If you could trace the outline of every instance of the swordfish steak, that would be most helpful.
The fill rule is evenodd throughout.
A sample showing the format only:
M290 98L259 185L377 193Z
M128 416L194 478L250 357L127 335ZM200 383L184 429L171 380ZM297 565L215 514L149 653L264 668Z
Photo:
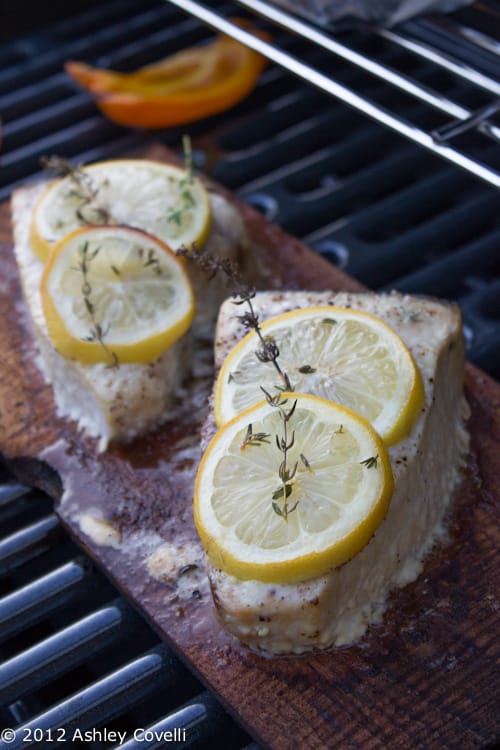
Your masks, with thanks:
M254 650L271 654L299 653L353 643L361 638L369 625L381 622L390 591L413 581L421 572L424 559L434 545L446 538L446 523L454 490L459 481L462 458L468 447L468 437L464 424L468 409L463 393L464 369L464 350L460 312L457 306L432 299L396 294L309 292L262 292L252 301L261 321L291 310L314 305L332 305L366 311L381 318L394 329L408 346L421 373L425 390L425 402L410 434L389 449L394 479L394 492L387 515L365 548L346 563L317 578L294 584L271 584L253 580L239 580L208 563L209 578L218 617L225 628ZM245 332L237 319L234 304L229 300L222 305L218 321L215 349L216 368L220 368L227 354ZM216 431L214 421L210 419L205 428L204 442Z

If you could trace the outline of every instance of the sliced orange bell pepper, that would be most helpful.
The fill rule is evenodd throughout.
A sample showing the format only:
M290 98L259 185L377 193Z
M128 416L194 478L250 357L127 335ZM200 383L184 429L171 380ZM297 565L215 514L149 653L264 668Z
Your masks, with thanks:
M240 43L224 35L219 35L213 42L204 46L190 48L131 73L124 73L91 67L83 63L70 61L65 64L65 71L91 93L102 112L111 120L122 125L152 129L185 124L224 111L239 102L251 92L267 62L264 57ZM268 38L263 32L253 32L262 37Z

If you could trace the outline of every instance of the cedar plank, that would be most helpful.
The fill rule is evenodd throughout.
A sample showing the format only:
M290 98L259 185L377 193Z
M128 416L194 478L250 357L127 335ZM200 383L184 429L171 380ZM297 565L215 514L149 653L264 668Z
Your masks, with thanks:
M0 245L2 276L0 291L0 328L3 344L0 389L0 454L22 481L42 488L54 497L56 511L70 533L127 597L140 608L148 620L259 742L277 750L340 748L379 749L459 747L463 750L491 746L500 735L500 707L493 687L498 678L500 609L497 600L499 578L500 422L500 385L468 364L466 386L472 413L470 424L474 454L457 500L452 522L451 542L430 555L420 579L394 594L383 625L371 629L359 645L297 658L264 659L240 647L214 623L210 600L203 600L186 606L180 615L178 602L165 602L165 585L151 578L137 560L124 560L119 551L93 544L59 501L62 487L77 483L76 501L84 508L88 498L103 506L122 530L144 528L161 532L166 508L175 507L181 523L193 533L190 505L196 462L179 465L178 446L188 443L195 452L203 414L185 409L178 424L170 424L144 439L98 456L94 442L79 435L72 424L56 417L51 392L34 364L32 346L25 322L19 314L21 295L13 257L8 204L0 205ZM281 288L360 290L362 286L234 197L261 255ZM55 450L42 462L39 454L59 440L64 442L66 453ZM173 159L164 149L155 147L146 154L152 158ZM196 623L201 616L208 621L206 630L196 631ZM193 390L210 388L209 381L192 385Z

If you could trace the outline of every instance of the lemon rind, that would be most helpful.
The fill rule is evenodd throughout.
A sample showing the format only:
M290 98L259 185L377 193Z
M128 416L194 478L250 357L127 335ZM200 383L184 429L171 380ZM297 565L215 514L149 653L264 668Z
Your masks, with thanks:
M82 227L63 237L53 248L43 272L40 285L43 310L49 336L55 349L67 359L77 361L86 365L104 363L108 365L113 364L113 354L119 364L148 364L155 361L189 330L195 314L195 302L192 287L183 263L167 245L158 238L134 228L120 226ZM97 230L112 231L117 229L129 231L147 237L149 241L169 255L171 261L173 261L184 280L189 301L189 310L187 314L165 330L157 334L129 344L112 344L112 351L98 342L83 340L74 336L62 318L53 300L49 290L50 276L55 262L59 255L75 237L82 237Z
M53 247L64 235L59 236L52 241L44 236L44 228L40 228L39 214L43 209L43 204L49 199L51 195L67 178L53 180L38 198L33 210L30 229L30 241L36 255L42 262L46 262ZM150 166L153 170L165 173L176 173L180 176L186 174L185 169L179 166L145 159L111 159L90 164L83 167L83 171L90 172L108 167L114 169L124 165L132 165L136 163ZM203 222L201 231L192 238L186 238L180 242L179 246L184 245L202 247L205 243L212 227L212 215L209 195L200 178L194 177L197 187L201 189L199 193L203 200L205 218ZM165 235L159 238L164 242L171 243L176 239ZM65 234L82 227L79 222L75 220L75 226L68 230ZM135 228L148 231L146 227L136 226Z
M265 400L245 410L226 423L212 439L204 453L196 477L194 493L194 515L196 527L206 553L214 567L222 570L240 580L256 580L266 583L294 583L318 577L346 563L366 546L387 513L394 488L392 470L386 447L380 436L366 420L345 407L309 394L295 393L283 394L291 398L297 398L321 403L328 409L333 409L345 419L353 420L367 431L376 448L380 469L384 473L380 494L361 523L330 547L320 552L295 557L291 560L280 561L250 562L241 559L225 548L223 543L207 530L203 512L199 509L203 486L206 480L204 473L212 452L216 447L222 432L230 431L238 424L245 425L252 422L252 416L266 405Z
M408 435L424 402L424 389L420 371L408 347L391 326L380 318L370 313L349 308L343 308L331 305L314 305L307 307L295 309L275 316L267 320L260 325L263 335L277 323L306 315L323 314L329 316L341 314L354 318L367 319L374 322L391 336L398 344L406 359L412 378L406 403L411 406L402 410L389 428L380 433L386 445L390 446L395 444ZM234 368L233 364L239 354L246 351L250 342L255 341L255 332L250 331L232 349L224 360L216 382L214 394L214 417L218 428L234 416L233 412L227 415L224 405L229 400L222 395L227 388L229 372Z

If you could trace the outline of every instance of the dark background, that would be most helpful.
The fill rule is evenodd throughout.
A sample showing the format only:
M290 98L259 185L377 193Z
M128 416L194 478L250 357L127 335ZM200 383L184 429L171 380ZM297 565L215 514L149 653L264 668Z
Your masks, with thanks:
M19 0L0 0L0 42L15 38L24 34L44 29L44 27L49 27L57 20L68 18L76 14L80 11L94 6L105 5L105 0L46 0L31 0L23 2Z

